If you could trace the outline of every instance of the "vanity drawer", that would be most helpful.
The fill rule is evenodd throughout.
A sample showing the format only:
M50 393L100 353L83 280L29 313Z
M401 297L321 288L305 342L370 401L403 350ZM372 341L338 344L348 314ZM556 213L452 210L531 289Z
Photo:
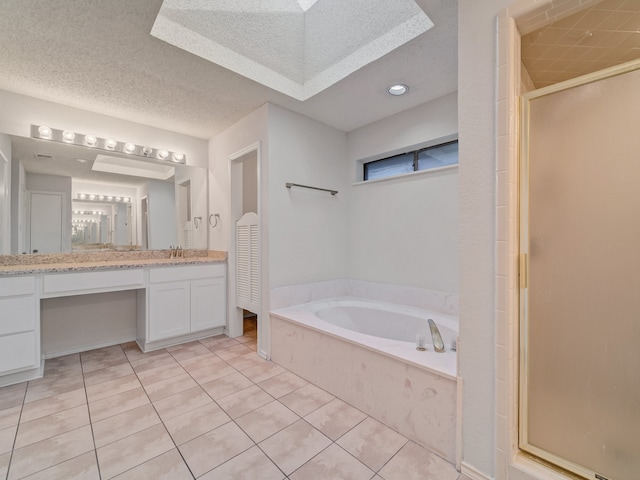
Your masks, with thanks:
M36 305L38 301L32 296L25 296L27 297L7 298L0 299L0 336L19 332L34 331L36 324Z
M0 278L0 297L23 295L29 295L35 293L35 276L25 276L23 277L18 277Z
M225 276L226 268L226 264L211 264L207 265L196 265L169 267L165 267L151 268L149 274L149 279L150 283L154 283L174 281L184 281Z
M142 269L133 269L129 270L99 271L44 275L44 294L90 291L102 289L119 289L142 288L144 283L144 273Z

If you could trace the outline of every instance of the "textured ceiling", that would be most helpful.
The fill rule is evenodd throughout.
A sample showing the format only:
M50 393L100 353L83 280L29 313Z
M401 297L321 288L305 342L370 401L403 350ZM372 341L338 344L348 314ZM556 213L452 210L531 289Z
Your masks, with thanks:
M202 138L211 138L266 102L271 102L345 131L349 131L457 90L457 0L415 0L418 5L434 24L433 28L381 58L366 65L308 100L301 102L149 35L162 4L162 0L133 1L129 0L1 0L0 12L0 88L44 99ZM410 94L397 98L386 94L387 86L398 81L411 87ZM311 13L318 2L299 0L300 7Z
M640 0L605 0L597 2L590 1L587 9L583 6L579 11L555 20L522 36L522 61L533 83L539 88L590 73L622 63L640 58ZM522 31L526 31L528 22L524 21L524 25L519 25Z
M282 0L267 2L259 0L213 0L164 0L151 32L153 36L231 70L299 100L305 100L334 84L365 65L387 54L433 27L433 23L413 0L395 0L391 2L383 0L319 0L304 8L297 0Z

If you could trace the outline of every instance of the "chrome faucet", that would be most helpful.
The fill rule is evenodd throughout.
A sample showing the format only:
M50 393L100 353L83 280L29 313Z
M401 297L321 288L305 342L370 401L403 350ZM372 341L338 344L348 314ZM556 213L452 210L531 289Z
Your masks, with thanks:
M428 322L432 338L433 345L435 351L441 353L445 351L444 343L442 339L441 335L435 323L432 319L428 319Z

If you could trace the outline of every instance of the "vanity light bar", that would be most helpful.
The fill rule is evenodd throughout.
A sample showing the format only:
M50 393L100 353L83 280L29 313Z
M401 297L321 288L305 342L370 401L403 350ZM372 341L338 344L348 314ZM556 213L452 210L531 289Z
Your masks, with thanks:
M115 152L171 163L186 164L186 154L147 146L138 145L130 142L123 142L110 138L103 138L88 134L82 134L67 130L61 130L42 125L31 125L31 137L37 139L88 147L111 152Z
M131 203L131 198L129 197L110 195L103 195L83 193L77 193L77 200L88 201L116 203Z

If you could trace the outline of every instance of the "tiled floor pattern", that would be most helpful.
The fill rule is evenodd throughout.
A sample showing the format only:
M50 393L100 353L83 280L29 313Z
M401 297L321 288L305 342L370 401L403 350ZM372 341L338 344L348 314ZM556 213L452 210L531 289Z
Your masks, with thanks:
M238 339L219 336L143 354L134 343L120 345L47 360L44 378L0 389L0 479L90 480L95 479L162 479L339 480L409 480L416 479L463 480L450 464L323 390L275 364L264 360L256 354L256 332L254 328Z

